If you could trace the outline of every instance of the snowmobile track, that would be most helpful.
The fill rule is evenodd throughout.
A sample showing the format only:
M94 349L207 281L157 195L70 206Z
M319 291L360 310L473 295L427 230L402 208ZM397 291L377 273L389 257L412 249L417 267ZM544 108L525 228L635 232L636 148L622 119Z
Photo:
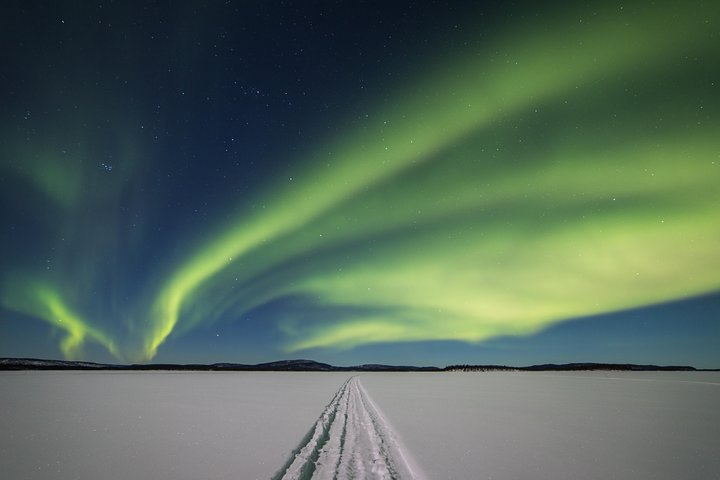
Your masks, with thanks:
M354 376L345 381L312 428L293 452L285 466L274 476L272 480L298 480L321 479L335 480L366 479L390 479L403 480L424 478L404 450L393 431L363 387L358 377Z

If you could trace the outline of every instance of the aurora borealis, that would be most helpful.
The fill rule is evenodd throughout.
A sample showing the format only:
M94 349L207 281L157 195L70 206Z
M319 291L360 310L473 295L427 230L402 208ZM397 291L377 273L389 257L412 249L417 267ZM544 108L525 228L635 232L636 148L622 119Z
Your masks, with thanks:
M568 7L498 2L443 5L425 2L283 2L139 3L9 2L2 6L3 69L0 177L1 186L0 356L31 356L130 361L262 361L298 355L332 361L438 362L494 360L683 362L718 367L720 329L720 7L714 1L605 3ZM562 354L543 339L553 332L567 344ZM582 357L596 346L605 358Z

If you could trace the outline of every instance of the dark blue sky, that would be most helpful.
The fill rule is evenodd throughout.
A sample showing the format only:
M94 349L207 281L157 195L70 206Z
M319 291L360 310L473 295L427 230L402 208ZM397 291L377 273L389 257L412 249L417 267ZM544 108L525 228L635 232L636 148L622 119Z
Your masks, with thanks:
M563 8L526 2L270 2L17 2L0 5L0 41L3 46L0 80L0 356L62 357L104 361L257 362L304 356L341 365L372 362L424 364L477 363L521 364L581 361L719 365L720 315L720 143L717 139L720 59L716 46L720 8L706 3L593 3Z

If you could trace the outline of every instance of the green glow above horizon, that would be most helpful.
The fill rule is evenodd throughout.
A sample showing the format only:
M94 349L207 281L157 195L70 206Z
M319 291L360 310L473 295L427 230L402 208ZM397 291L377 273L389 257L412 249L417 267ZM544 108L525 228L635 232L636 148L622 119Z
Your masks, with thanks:
M252 199L240 198L225 219L206 223L202 232L189 229L182 241L167 240L168 254L149 266L138 295L114 292L107 302L79 300L119 269L118 248L131 256L142 247L141 233L124 243L112 228L99 228L102 217L85 214L93 201L109 211L133 192L144 190L139 159L128 163L123 176L111 180L97 168L87 175L87 151L66 162L36 153L17 171L60 208L72 212L59 228L88 255L66 254L57 276L23 271L32 280L5 290L3 307L42 319L65 332L60 348L66 357L79 357L85 342L100 344L116 357L150 361L172 335L181 335L204 323L236 320L264 305L286 300L289 306L266 320L285 335L281 348L290 353L313 348L346 349L373 343L455 340L472 343L508 335L530 335L562 321L697 296L720 290L720 151L717 83L718 55L715 42L720 7L673 9L670 2L648 12L637 6L620 10L604 7L579 20L569 11L542 25L518 25L479 46L430 60L415 75L407 74L392 92L339 123L338 133L307 148ZM130 137L123 148L124 158L143 158L145 143ZM122 339L107 333L105 317L119 317L128 331ZM76 280L65 285L63 274Z
M120 358L120 353L114 342L105 334L95 327L89 324L66 304L58 290L48 285L30 284L20 288L16 285L5 290L12 293L2 298L3 304L17 311L42 319L54 327L65 332L65 336L60 342L60 348L66 359L82 359L82 346L88 341L94 342L105 347L115 358Z

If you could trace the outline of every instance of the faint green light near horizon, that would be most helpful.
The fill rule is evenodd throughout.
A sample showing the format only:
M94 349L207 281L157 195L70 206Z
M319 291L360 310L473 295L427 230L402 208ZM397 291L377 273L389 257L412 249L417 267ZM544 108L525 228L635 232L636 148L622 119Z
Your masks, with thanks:
M54 327L65 332L65 336L60 343L60 348L66 359L82 359L82 349L87 340L101 345L117 358L121 358L119 350L111 338L84 320L66 304L58 290L48 285L28 283L20 288L16 285L6 289L6 294L2 301L3 305L12 309L44 320Z

